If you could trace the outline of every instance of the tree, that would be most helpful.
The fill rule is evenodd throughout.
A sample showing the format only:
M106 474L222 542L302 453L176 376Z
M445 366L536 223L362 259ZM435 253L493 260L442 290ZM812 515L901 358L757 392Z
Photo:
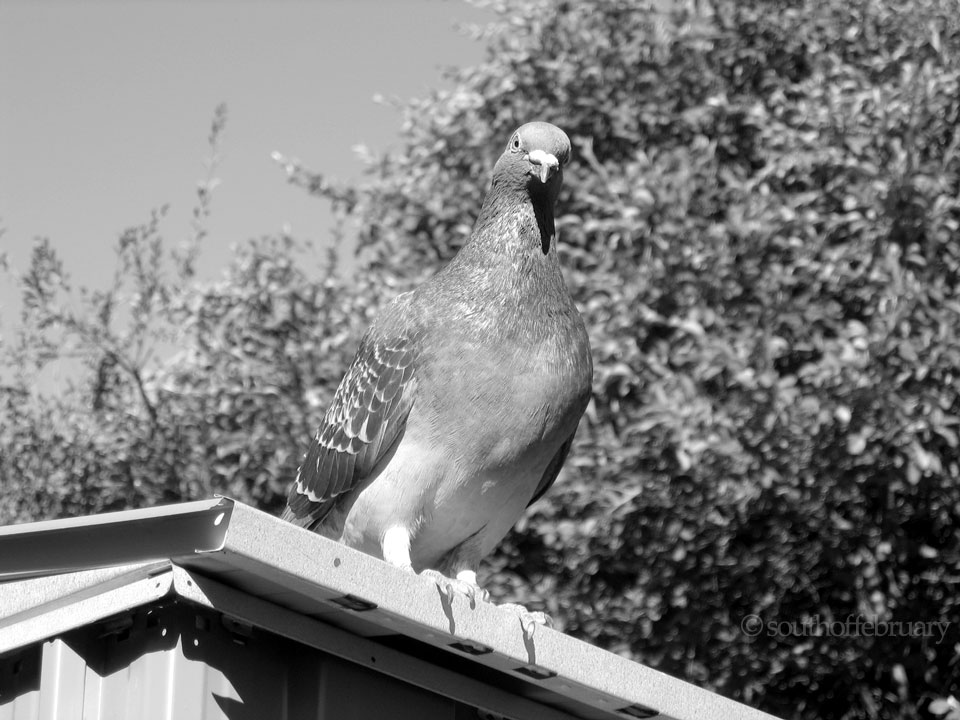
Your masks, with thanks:
M59 346L44 337L57 328L81 339L90 372L71 400L21 400L28 386L17 380L2 395L13 421L0 426L0 473L10 513L66 513L222 492L276 510L307 440L368 321L385 300L436 270L466 240L502 140L521 122L541 116L566 128L579 161L568 171L558 227L567 276L590 329L596 369L595 395L565 473L488 564L494 597L546 608L573 634L783 716L802 718L916 718L958 693L960 434L960 180L960 22L950 0L719 0L663 9L612 0L577 3L526 1L497 5L502 20L477 33L490 48L483 64L451 74L454 88L404 106L401 149L368 159L365 181L347 188L289 163L290 179L332 203L356 238L362 270L342 279L334 262L308 269L291 239L265 238L240 248L228 281L212 286L170 283L152 296L130 260L136 297L154 297L184 351L148 374L117 347L77 330L51 310L60 268L42 245L25 286L35 297L19 353L43 361ZM842 623L857 617L892 631L896 622L952 623L943 637L927 626L882 635ZM149 224L123 252L154 253Z

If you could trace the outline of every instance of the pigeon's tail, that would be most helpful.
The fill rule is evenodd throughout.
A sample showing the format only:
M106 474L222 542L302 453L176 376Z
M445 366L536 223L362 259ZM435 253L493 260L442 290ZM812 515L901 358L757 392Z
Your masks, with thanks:
M281 515L280 519L291 523L297 526L313 531L320 525L322 518L318 518L316 513L309 513L298 515L295 509L288 504Z
M281 516L281 520L287 521L297 526L312 530L317 523L316 519L308 515L303 517L298 517L288 506Z

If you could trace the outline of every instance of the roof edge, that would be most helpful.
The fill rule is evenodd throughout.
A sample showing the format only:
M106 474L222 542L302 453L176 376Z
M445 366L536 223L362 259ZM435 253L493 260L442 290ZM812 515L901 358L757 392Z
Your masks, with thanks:
M213 499L144 509L105 513L93 516L44 521L0 527L0 581L44 576L216 551L223 549L235 501L224 497L217 497Z

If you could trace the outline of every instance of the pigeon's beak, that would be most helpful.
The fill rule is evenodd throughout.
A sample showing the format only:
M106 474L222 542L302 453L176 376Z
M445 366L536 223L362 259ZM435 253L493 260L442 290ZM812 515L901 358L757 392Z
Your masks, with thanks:
M531 169L531 174L536 174L542 183L546 183L550 178L558 172L560 165L558 159L553 155L537 148L528 154L528 159L535 168Z

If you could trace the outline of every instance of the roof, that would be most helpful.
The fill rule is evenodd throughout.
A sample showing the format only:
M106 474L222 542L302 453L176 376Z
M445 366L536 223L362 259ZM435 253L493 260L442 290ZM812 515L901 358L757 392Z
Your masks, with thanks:
M548 628L538 627L532 639L526 639L515 613L486 602L471 608L465 598L445 599L432 580L415 575L230 499L218 499L72 519L38 522L0 528L0 655L36 643L126 610L173 596L214 609L243 621L357 662L376 648L378 670L442 693L453 685L468 694L481 694L486 708L517 711L520 702L525 717L623 718L628 717L770 719L766 714Z

